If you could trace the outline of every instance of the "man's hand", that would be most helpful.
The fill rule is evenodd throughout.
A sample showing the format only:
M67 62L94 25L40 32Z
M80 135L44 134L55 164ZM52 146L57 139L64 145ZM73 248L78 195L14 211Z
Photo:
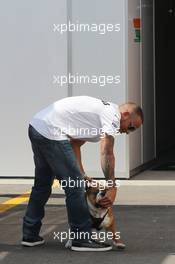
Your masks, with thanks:
M110 207L112 206L115 200L116 195L117 191L117 188L115 187L111 187L113 188L109 188L106 192L105 196L104 197L100 199L98 203L103 207L105 208Z

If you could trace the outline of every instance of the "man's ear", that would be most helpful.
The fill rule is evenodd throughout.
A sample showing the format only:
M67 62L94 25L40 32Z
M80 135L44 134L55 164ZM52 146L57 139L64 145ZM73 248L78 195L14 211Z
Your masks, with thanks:
M126 111L122 113L123 119L126 120L130 117L130 113L127 111Z

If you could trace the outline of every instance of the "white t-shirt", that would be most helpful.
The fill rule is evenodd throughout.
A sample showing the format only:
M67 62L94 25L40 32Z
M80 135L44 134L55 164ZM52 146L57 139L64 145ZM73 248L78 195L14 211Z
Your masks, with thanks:
M86 141L95 142L99 141L104 135L106 133L114 137L119 134L120 122L121 116L119 110L118 105L95 98L87 96L76 96L72 97L67 97L55 102L39 112L34 116L30 123L40 134L49 139L54 140L63 140L67 139L70 140L70 137L77 139L81 139Z

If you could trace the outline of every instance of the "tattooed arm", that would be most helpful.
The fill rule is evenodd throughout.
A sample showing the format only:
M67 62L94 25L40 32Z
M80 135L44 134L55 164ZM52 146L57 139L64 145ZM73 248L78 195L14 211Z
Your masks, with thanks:
M114 143L114 139L112 136L106 135L105 137L101 139L100 149L101 157L101 165L106 181L110 182L110 186L111 186L111 182L113 182L114 186L109 188L106 193L105 195L99 202L102 206L107 208L108 207L112 206L112 205L115 200L117 189L115 186L115 172L114 174L115 168L115 157L113 151Z
M106 135L105 137L101 139L100 149L101 157L101 166L105 177L107 181L110 180L116 181L115 180L114 170L115 166L115 159L113 151L114 143L114 138L111 136Z

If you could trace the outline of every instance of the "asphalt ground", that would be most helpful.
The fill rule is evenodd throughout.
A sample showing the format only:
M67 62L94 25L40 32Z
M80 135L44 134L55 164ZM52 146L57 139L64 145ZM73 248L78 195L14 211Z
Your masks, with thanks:
M27 205L28 193L25 197L26 200L21 203L17 202L17 204L10 208L0 212L0 262L4 264L9 264L13 263L26 264L33 262L39 264L73 263L74 264L99 263L145 264L175 264L175 206L172 201L162 204L156 203L156 199L160 201L166 197L170 198L173 194L173 186L169 185L164 187L160 184L153 186L149 184L148 186L136 186L133 189L132 182L131 186L125 186L119 197L119 204L115 203L114 210L118 225L118 229L121 233L122 238L126 245L125 251L119 251L115 249L108 252L74 252L64 248L65 240L61 241L54 235L63 232L68 232L67 215L64 200L64 194L56 189L53 190L53 193L46 206L46 211L41 232L46 242L45 244L34 248L25 248L20 245L22 234L22 221ZM9 200L12 205L15 198L30 190L29 185L9 185L3 184L0 189L4 191L1 191L0 200L1 206ZM147 197L146 193L150 191L153 198L153 192L157 198L152 199L153 203ZM124 200L129 200L129 197L133 197L132 204L124 204ZM169 196L163 196L160 194L169 192ZM142 205L140 205L134 201L139 200Z

